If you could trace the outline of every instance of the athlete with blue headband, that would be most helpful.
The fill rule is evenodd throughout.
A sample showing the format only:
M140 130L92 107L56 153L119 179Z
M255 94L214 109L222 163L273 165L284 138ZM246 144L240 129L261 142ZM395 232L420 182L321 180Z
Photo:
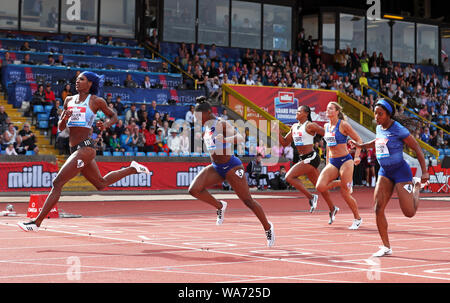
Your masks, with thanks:
M408 129L396 120L401 118L395 115L395 106L389 101L381 99L376 102L374 112L377 125L375 139L364 144L351 141L352 144L360 148L375 148L377 159L380 165L379 175L374 194L376 219L377 227L383 243L377 252L372 255L375 257L380 257L393 254L390 244L388 234L388 225L385 214L385 209L395 189L398 196L401 209L403 213L406 217L413 217L418 209L420 189L427 183L429 176L426 167L424 155L419 145ZM422 174L421 178L415 177L413 178L411 169L407 162L403 159L403 149L405 144L413 150L416 154L421 167ZM413 119L407 118L410 126L413 127Z
M117 114L108 107L105 100L97 96L98 90L103 85L103 77L91 72L83 72L77 77L76 84L77 95L67 97L64 102L64 109L58 124L59 132L69 128L69 142L71 154L59 171L53 182L51 190L42 209L36 218L26 223L18 223L19 227L25 231L38 231L41 224L51 210L59 200L63 186L70 180L80 173L99 190L100 190L112 184L129 175L137 173L150 173L148 169L144 166L132 161L130 167L111 172L102 177L95 161L96 151L93 140L90 136L93 124L97 111L102 111L109 119L104 122L99 121L95 124L99 129L102 132L115 124L118 120Z
M265 231L267 240L267 246L273 246L275 238L273 224L268 221L260 204L253 199L250 193L249 187L245 177L244 168L240 159L234 156L234 150L231 145L243 142L244 138L231 124L224 120L215 116L212 112L211 105L207 102L205 96L197 97L197 103L194 114L195 122L205 128L202 135L205 148L210 154L212 160L212 164L202 169L192 182L189 188L189 193L196 198L209 204L217 209L217 217L216 224L221 225L224 219L224 215L227 208L227 202L217 199L208 192L207 188L214 185L221 183L225 180L229 183L237 195L244 203L259 219Z

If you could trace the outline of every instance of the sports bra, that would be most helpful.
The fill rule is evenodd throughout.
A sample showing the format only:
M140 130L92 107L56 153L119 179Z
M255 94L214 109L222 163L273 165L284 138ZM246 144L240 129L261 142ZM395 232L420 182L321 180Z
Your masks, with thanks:
M326 142L328 147L329 146L335 146L339 144L346 144L347 142L347 136L345 136L339 131L339 127L341 122L341 120L339 119L334 129L334 132L331 132L330 127L330 123L326 123L325 126L325 130L324 139Z
M309 134L306 130L306 125L307 125L309 121L306 121L304 124L296 123L292 126L292 136L295 147L296 146L310 145L314 144L314 136Z
M79 99L79 95L78 95L70 100L67 106L67 110L72 110L72 115L68 120L67 127L78 127L91 128L94 121L95 115L89 107L89 103L91 95L89 94L87 98L80 104L75 104Z

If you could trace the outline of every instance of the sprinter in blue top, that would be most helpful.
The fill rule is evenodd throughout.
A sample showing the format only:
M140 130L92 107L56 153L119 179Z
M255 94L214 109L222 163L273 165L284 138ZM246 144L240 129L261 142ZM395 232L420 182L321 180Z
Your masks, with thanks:
M354 219L352 225L348 228L353 230L358 229L362 223L362 219L359 214L358 207L356 201L352 196L352 185L354 165L358 165L360 162L359 154L361 149L357 149L355 153L355 159L350 155L347 146L347 135L358 142L362 142L359 136L345 119L341 106L335 102L330 102L327 106L326 114L330 121L324 125L325 130L324 139L327 145L327 165L322 170L316 185L316 189L322 193L331 188L334 180L340 177L340 180L336 182L341 186L341 194L353 213ZM339 209L336 205L334 211L330 212L330 218L329 225L333 222L335 215Z
M130 167L108 173L106 176L102 177L95 161L96 152L93 141L90 137L95 116L97 112L101 110L109 119L104 124L101 120L96 123L101 132L115 124L118 120L117 114L108 107L106 101L96 95L102 84L103 77L91 72L83 72L78 77L76 81L76 89L78 94L74 96L68 96L64 102L64 109L57 127L61 131L69 127L69 142L71 154L59 171L57 175L53 181L52 188L39 215L33 220L26 223L18 223L19 227L25 231L38 231L41 224L53 207L59 200L62 188L66 183L80 173L99 190L118 181L126 176L137 173L150 173L148 169L144 166L132 161Z
M217 209L217 225L222 224L227 206L227 202L223 201L219 201L208 192L207 188L216 184L221 183L225 180L230 184L239 198L253 211L260 221L265 231L267 240L267 246L273 246L275 238L273 224L268 221L260 204L253 199L250 193L248 184L245 177L244 168L240 159L234 156L234 150L233 145L243 141L244 139L231 124L226 121L216 117L212 112L212 108L204 96L196 98L197 103L194 114L195 122L204 127L203 138L204 144L212 159L212 164L204 168L194 179L189 188L189 193L193 196L211 205Z
M375 105L375 118L378 125L376 129L376 138L368 143L362 144L352 141L350 142L360 148L366 148L375 147L377 159L380 165L377 182L374 194L376 218L377 225L383 244L377 252L372 255L375 257L380 257L393 254L390 246L387 228L388 224L385 215L385 209L393 193L394 189L397 193L403 214L408 217L413 217L418 209L420 188L424 186L428 182L429 176L427 172L425 160L422 150L417 142L410 133L411 132L396 120L401 118L395 115L395 106L390 102L381 98ZM421 167L422 174L421 178L415 177L413 178L411 169L407 163L403 158L403 150L404 144L411 148L416 154ZM409 126L414 127L412 119L407 118Z

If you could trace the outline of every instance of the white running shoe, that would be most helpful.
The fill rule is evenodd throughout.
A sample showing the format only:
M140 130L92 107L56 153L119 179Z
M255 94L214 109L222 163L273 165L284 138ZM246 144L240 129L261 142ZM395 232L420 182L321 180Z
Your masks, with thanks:
M140 164L135 161L132 161L130 165L130 167L132 167L136 169L137 173L142 173L149 174L150 172L148 168L143 165Z
M348 228L351 230L355 230L359 228L362 222L362 217L361 219L357 220L359 219L354 219L352 225Z
M313 194L311 199L309 201L310 207L311 205L310 212L311 214L317 207L318 195Z
M226 210L227 206L227 202L220 200L219 202L223 203L222 204L222 208L217 210L217 218L216 225L221 225L223 222L224 218L224 214Z
M340 210L339 209L337 206L335 206L333 211L331 212L329 212L330 219L328 223L328 224L332 224L334 221L336 213Z
M40 229L39 228L35 223L34 221L32 221L25 223L21 222L17 223L18 225L23 231L28 232L32 231L36 232Z
M392 249L388 248L384 246L379 246L379 251L378 251L371 256L376 257L381 257L387 255L392 255Z
M268 247L272 247L274 245L275 237L273 224L270 222L269 221L270 227L271 225L270 229L265 231L267 240L267 245Z

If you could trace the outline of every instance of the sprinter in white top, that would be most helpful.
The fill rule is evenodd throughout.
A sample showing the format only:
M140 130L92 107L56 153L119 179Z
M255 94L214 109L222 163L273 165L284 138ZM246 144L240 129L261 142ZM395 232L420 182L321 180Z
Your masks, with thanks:
M286 181L300 191L309 199L310 209L311 214L317 207L318 195L310 193L304 186L298 177L305 175L315 186L319 175L318 167L321 161L318 151L314 150L314 138L316 134L323 136L325 132L323 128L316 123L312 122L311 115L311 109L306 105L302 105L298 107L296 118L299 122L294 124L288 134L284 137L279 133L279 137L280 144L284 147L291 144L293 142L300 156L300 161L290 168L286 176ZM331 212L334 208L334 205L327 190L321 194L327 203Z

